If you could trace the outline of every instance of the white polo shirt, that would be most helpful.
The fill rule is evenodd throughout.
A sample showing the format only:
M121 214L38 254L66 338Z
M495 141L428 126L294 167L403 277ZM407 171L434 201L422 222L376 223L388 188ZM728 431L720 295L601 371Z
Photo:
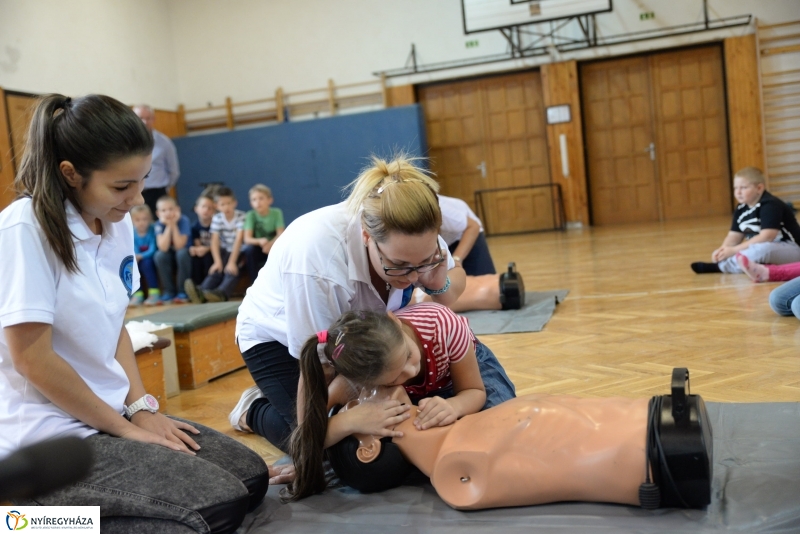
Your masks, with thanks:
M291 355L299 359L303 344L312 335L331 326L344 312L352 310L397 310L402 306L403 291L392 287L387 304L383 302L370 280L368 254L363 242L360 215L349 218L345 202L322 208L301 216L290 224L271 250L266 264L244 298L237 317L236 338L241 351L245 351L260 343L275 341L287 346ZM448 257L448 270L456 264ZM444 241L439 237L440 247L446 247Z
M483 227L481 221L469 207L467 203L461 199L438 195L440 208L442 213L442 225L440 230L440 234L444 239L448 246L455 242L460 240L467 227L468 218L476 221L480 227L481 232L483 232Z
M19 199L0 213L0 249L3 255L0 267L0 328L30 322L51 324L53 348L83 379L95 394L121 414L129 388L128 376L114 357L130 294L139 285L139 274L133 256L133 228L129 214L119 223L105 223L102 236L94 235L71 203L65 202L69 228L73 235L79 272L70 274L47 243L35 217L30 199ZM98 432L55 406L14 369L4 331L0 329L0 456L5 456L22 446L46 439L68 435L84 437Z

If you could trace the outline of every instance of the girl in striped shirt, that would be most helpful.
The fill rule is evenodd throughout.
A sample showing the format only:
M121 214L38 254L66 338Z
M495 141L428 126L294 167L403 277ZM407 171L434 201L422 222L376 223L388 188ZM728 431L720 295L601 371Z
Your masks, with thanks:
M472 333L465 318L458 316L445 306L434 303L423 303L388 314L366 311L348 311L326 331L320 332L304 344L300 360L302 379L298 395L298 426L291 436L291 450L297 477L288 489L293 501L326 489L323 465L324 449L355 433L386 437L401 437L403 434L390 429L409 417L409 407L395 400L362 403L344 412L328 417L329 409L355 399L361 387L403 385L412 401L420 408L413 425L420 430L451 424L463 416L480 411L485 406L486 394L475 353L477 340Z

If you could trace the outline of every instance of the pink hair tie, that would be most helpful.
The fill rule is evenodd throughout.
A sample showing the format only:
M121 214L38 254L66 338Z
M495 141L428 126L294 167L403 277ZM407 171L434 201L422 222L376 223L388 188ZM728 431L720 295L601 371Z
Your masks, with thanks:
M317 335L318 343L327 343L328 337L328 332L329 331L325 330L324 331L320 331L315 335Z

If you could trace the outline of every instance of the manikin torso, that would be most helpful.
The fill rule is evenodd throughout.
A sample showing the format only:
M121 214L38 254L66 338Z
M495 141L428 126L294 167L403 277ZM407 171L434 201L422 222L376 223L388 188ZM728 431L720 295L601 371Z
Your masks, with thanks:
M456 509L471 509L538 504L560 501L593 501L639 505L638 490L645 477L645 453L648 405L649 398L580 398L571 396L534 394L512 399L485 411L466 416L452 425L418 431L413 425L416 408L412 407L411 417L396 427L404 436L393 440L406 458L428 476L441 498ZM402 388L379 388L362 394L357 402L368 402L372 399L394 398L410 403ZM381 443L371 436L357 436L362 443L357 456L364 462L378 455Z

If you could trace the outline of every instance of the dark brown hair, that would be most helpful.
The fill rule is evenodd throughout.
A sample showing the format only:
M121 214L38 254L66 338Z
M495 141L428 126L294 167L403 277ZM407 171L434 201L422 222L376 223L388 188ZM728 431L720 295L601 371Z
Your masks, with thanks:
M59 167L61 162L68 160L83 179L82 189L88 184L94 171L100 170L123 158L151 154L153 147L153 138L142 122L129 107L110 97L101 95L90 95L73 100L62 95L54 94L42 97L36 105L28 132L24 154L14 185L18 197L31 197L34 213L48 243L70 272L78 272L77 260L64 204L68 199L80 213L82 208L75 194L75 189L68 184Z
M402 329L385 313L366 311L352 311L344 313L328 330L328 340L324 351L337 374L361 386L374 386L377 379L385 370L389 356L403 341ZM328 426L327 404L328 400L328 383L317 351L318 340L316 335L307 340L303 347L300 358L300 365L304 395L304 419L293 432L290 438L290 448L296 472L296 478L287 488L288 500L297 500L325 490L327 483L323 467L324 444ZM337 356L333 357L335 349Z

